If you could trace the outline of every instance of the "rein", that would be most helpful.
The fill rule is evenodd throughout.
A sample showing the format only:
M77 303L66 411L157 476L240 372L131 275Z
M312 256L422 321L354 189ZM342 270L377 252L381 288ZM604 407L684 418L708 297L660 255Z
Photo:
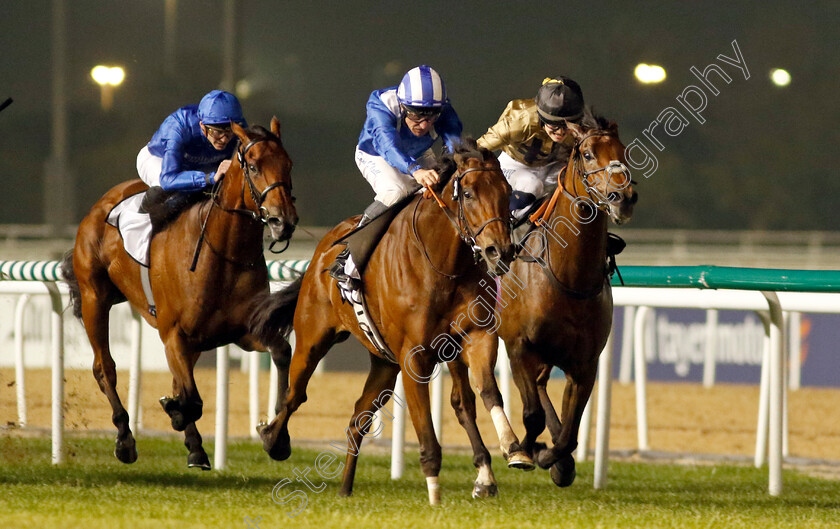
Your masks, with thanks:
M428 191L445 214L447 218L457 231L460 239L468 245L473 254L473 259L477 263L482 259L480 246L476 243L476 237L490 224L497 221L508 222L501 217L494 217L484 222L474 231L470 227L465 215L464 199L461 181L464 175L473 172L486 171L490 169L478 167L458 172L453 176L453 190L452 199L458 202L458 211L456 216L431 187L426 187L426 191ZM417 201L412 219L412 228L415 238L419 244L427 261L433 270L439 274L451 279L455 279L460 276L444 273L435 267L429 256L417 230L416 222L417 210L421 201Z

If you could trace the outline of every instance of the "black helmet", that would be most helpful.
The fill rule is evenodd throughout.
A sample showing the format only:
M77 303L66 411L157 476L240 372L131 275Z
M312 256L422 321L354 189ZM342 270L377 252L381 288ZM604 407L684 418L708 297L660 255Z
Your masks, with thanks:
M560 122L565 120L575 122L583 116L584 110L584 101L581 88L575 81L564 76L544 79L535 99L538 112L542 121L549 124Z

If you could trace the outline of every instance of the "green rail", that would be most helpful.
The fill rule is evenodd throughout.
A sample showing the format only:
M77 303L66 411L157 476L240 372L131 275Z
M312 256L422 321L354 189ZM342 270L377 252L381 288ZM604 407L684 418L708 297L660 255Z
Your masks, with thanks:
M840 271L773 269L707 266L620 266L619 271L626 287L671 287L682 288L760 290L774 291L823 292L840 292ZM612 279L612 286L621 286L618 273Z

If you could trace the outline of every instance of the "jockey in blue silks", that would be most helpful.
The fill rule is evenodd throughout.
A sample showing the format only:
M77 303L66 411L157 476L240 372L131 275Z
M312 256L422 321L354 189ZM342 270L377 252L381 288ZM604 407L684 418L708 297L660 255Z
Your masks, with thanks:
M450 151L460 140L463 126L447 97L443 79L432 67L421 65L408 71L398 86L377 90L371 93L366 106L367 115L355 153L356 165L375 192L375 201L366 208L358 226L363 226L402 199L415 192L422 186L432 186L441 179L434 169L435 157L431 148L439 137ZM346 249L338 255L330 274L339 281L350 280L345 268L348 253Z

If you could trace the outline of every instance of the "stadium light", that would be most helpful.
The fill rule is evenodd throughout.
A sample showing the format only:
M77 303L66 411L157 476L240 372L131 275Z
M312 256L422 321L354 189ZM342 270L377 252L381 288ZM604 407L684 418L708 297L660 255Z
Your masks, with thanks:
M789 85L791 81L791 77L790 73L783 69L776 68L770 71L770 77L772 81L775 85L780 87L784 87Z
M636 66L634 73L635 77L643 84L652 84L659 83L665 80L666 76L666 73L663 67L656 65L652 65L641 63Z
M113 90L122 83L125 77L125 72L123 68L119 67L110 67L99 65L91 69L91 76L98 85L99 83L101 90L101 106L104 111L110 110L113 105Z

